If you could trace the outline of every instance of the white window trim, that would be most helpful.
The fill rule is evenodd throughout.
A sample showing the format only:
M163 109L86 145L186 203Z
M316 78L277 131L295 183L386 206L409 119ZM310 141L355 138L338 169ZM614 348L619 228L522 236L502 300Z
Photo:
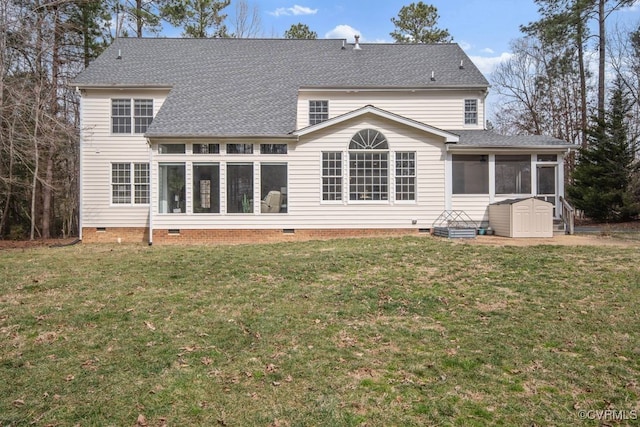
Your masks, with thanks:
M336 205L346 204L345 197L345 161L344 161L346 153L345 151L333 150L334 151L329 150L320 152L319 157L320 172L319 193L320 204ZM342 181L340 186L341 200L324 200L323 195L323 180L325 177L322 172L323 166L323 155L326 153L341 153L341 169L342 173L340 177Z
M320 204L333 205L392 205L396 204L403 205L417 205L419 197L419 187L418 152L410 150L400 150L396 151L386 150L345 150L343 151L324 151L319 154L320 173L319 188L318 186ZM349 188L350 174L349 157L352 152L362 152L371 153L376 152L388 154L388 187L387 192L388 196L388 200L350 200L350 186ZM342 157L342 183L341 188L342 200L323 200L323 182L322 165L324 153L341 153ZM415 192L415 198L412 200L398 200L396 196L396 153L413 153L416 166L414 178Z
M109 134L112 136L130 136L134 135L139 136L144 135L144 133L135 133L135 100L150 100L152 103L152 123L155 118L155 98L141 98L119 97L113 97L109 99ZM128 99L130 102L130 108L131 128L130 132L126 133L117 133L113 132L113 100L117 100L115 99L121 100L120 99L124 100Z
M307 105L307 117L308 125L311 126L316 125L328 120L330 116L329 117L330 107L330 103L328 99L309 99ZM313 124L311 122L311 103L313 102L326 102L327 106L327 118L324 120L320 120L320 121Z
M418 196L418 173L419 173L417 165L418 165L418 153L415 151L400 150L392 152L393 162L393 170L390 172L393 178L392 179L393 190L392 195L393 196L392 200L394 204L398 204L409 205L417 204ZM398 200L396 190L397 179L396 170L396 165L397 153L413 153L415 166L414 167L414 176L413 174L414 182L414 199L410 200Z
M199 161L199 159L194 159L196 160L184 162L189 165L188 170L189 176L186 177L185 191L189 195L186 195L187 199L186 203L187 207L186 214L198 216L209 215L221 216L222 212L222 197L223 193L222 182L222 163L218 161L211 161L207 160ZM219 203L218 212L194 212L193 207L193 195L194 175L193 170L195 166L218 166L218 198L219 196L218 205ZM189 181L191 185L186 185ZM187 170L184 174L187 175Z
M479 126L480 120L480 100L477 98L465 98L463 102L462 122L464 127L467 128L476 128ZM475 101L476 105L476 119L475 123L466 123L466 107L467 101Z
M124 162L114 161L109 163L109 172L110 182L109 180L110 204L111 207L148 207L151 203L151 167L150 163L144 162ZM125 164L129 166L129 175L130 181L128 185L130 186L130 201L127 203L114 203L113 198L113 186L115 185L113 181L113 164ZM148 191L148 201L145 203L135 203L135 165L139 164L144 164L148 165L147 173L148 183L147 181Z

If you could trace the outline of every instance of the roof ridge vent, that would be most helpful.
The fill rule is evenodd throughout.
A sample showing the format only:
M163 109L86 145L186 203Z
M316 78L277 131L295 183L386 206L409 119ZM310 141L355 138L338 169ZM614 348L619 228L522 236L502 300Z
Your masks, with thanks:
M361 48L359 44L360 35L355 35L354 37L355 39L354 50L361 50Z
M464 62L463 58L460 62L459 68L460 70L464 69Z

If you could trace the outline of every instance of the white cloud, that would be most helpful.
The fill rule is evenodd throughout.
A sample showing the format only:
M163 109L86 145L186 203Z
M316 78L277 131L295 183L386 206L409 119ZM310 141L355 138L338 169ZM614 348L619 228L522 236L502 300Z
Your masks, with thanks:
M325 34L325 38L334 39L336 38L341 39L346 39L349 41L353 41L355 35L361 35L360 31L348 25L339 25ZM365 41L364 37L361 37L361 41Z
M288 16L295 15L293 16L306 15L313 15L317 13L318 9L312 9L308 7L302 6L296 4L292 7L286 8L278 8L274 11L268 13L276 17L283 16Z
M461 49L465 51L471 49L472 45L469 43L465 41L459 41L461 42L457 42Z
M483 53L489 54L493 54L495 53L493 49L489 48L485 48L480 51Z
M470 58L482 73L486 76L490 75L500 63L508 61L514 54L508 52L504 52L498 56L491 56L487 57L481 56L470 56Z

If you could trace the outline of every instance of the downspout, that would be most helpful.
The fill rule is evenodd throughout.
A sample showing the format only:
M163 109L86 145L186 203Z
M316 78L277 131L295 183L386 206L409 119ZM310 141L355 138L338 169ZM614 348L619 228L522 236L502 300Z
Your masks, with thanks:
M153 182L154 184L153 173L153 152L149 138L146 138L149 149L149 231L148 244L150 247L153 243L153 199L154 189Z
M76 85L76 93L80 96L79 103L79 149L78 154L79 158L78 193L78 228L79 226L78 235L78 240L82 242L83 234L83 187L84 183L83 176L83 160L84 152L83 148L84 144L83 117L83 97L80 88Z

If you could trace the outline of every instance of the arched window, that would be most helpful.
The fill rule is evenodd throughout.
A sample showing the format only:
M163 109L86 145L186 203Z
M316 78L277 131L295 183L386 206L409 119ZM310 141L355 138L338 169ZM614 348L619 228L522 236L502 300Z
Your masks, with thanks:
M365 129L356 133L351 139L349 146L349 179L350 183L349 188L350 200L388 200L389 174L389 148L387 140L383 134L373 129Z
M374 150L389 149L388 144L386 139L384 135L376 130L370 129L366 129L360 131L353 136L350 143L349 148L350 150L367 149L376 149Z

